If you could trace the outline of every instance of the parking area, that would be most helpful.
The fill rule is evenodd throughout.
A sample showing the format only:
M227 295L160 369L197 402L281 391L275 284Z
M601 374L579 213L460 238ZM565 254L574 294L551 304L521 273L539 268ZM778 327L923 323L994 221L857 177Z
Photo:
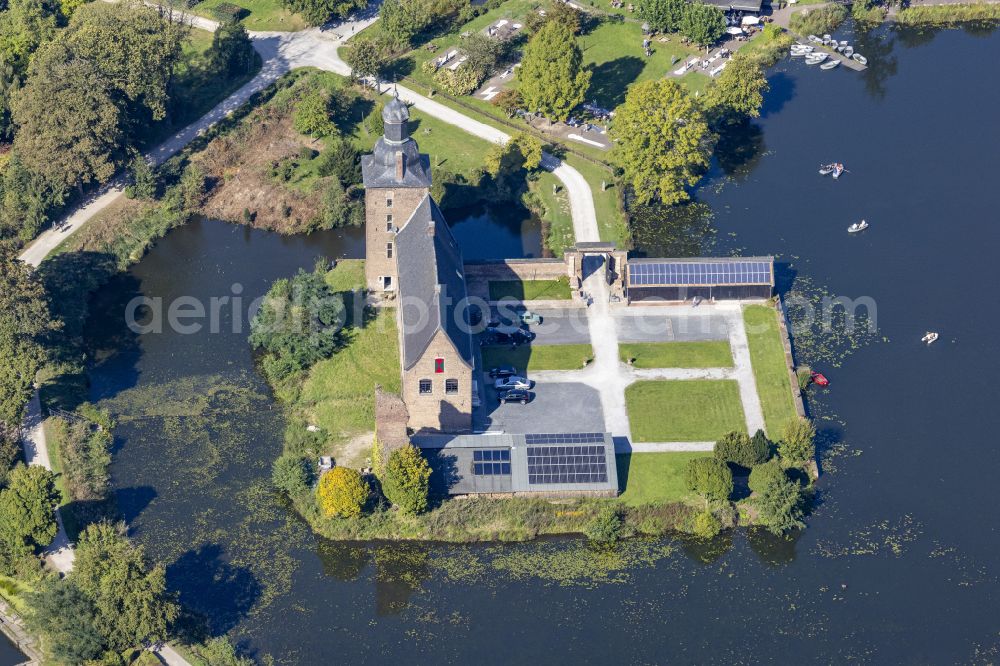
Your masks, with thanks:
M583 307L547 308L529 306L528 310L539 315L542 319L541 323L531 325L529 330L537 336L532 344L539 345L568 344L586 344L590 342L587 318L587 309ZM494 315L504 324L509 324L512 318L512 313L502 311L498 313L494 310Z
M599 393L594 389L582 383L537 382L531 391L534 395L532 401L525 405L514 403L502 405L497 401L496 393L488 376L481 375L483 383L483 400L481 406L473 410L473 426L476 431L500 431L514 433L605 432L605 426Z
M623 308L613 313L619 341L627 343L646 342L691 341L726 340L730 334L725 313L712 311L707 308L701 309L686 307L670 308L671 312L665 312L664 308L642 307Z

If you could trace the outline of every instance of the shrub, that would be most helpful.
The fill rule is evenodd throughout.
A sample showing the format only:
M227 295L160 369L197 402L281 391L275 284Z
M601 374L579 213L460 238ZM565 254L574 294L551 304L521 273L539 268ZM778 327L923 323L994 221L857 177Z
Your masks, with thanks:
M708 501L719 501L728 499L733 489L733 483L732 474L726 461L715 458L696 458L689 461L686 470L686 479L688 488L702 496Z
M382 112L384 108L384 103L379 101L365 119L364 124L370 135L381 136L384 132L384 122L382 116Z
M321 177L336 176L344 189L361 183L361 175L359 155L358 151L350 141L339 138L331 143L321 154L317 163L317 172Z
M623 517L616 506L606 505L601 507L597 513L585 528L585 534L589 540L599 543L612 543L622 538L624 529Z
M275 487L291 496L307 490L312 480L311 468L307 460L303 457L295 455L286 454L276 459L272 467L272 482Z
M128 198L150 200L156 198L158 191L158 183L156 175L153 169L142 154L135 153L129 165L128 174L130 183L124 191Z
M250 13L244 8L233 3L223 2L216 6L211 10L214 17L222 23L236 23Z
M766 464L755 467L751 473L749 483L754 493L752 501L758 512L758 523L776 535L792 529L804 527L803 518L805 510L805 495L800 485L788 477L776 460Z
M387 461L383 489L386 498L404 512L413 514L423 512L427 507L427 502L431 470L427 462L416 447L408 445L392 452Z
M313 91L305 96L298 103L293 118L293 125L295 130L312 138L334 135L338 131L330 116L330 96L323 91Z
M755 443L749 436L741 432L730 432L717 441L714 448L714 458L742 467L750 468L766 461L769 454L768 448L760 446L760 439Z
M438 70L434 77L434 81L450 94L457 96L461 96L470 94L476 90L483 78L481 73L468 66L464 66L454 70L446 68Z
M803 35L812 34L820 35L834 31L847 17L849 11L841 4L830 4L822 7L793 14L789 24L790 29Z
M767 463L758 465L752 468L748 483L750 490L754 492L761 492L769 485L783 483L789 480L784 470L777 461L771 461Z
M518 109L523 108L524 103L520 92L514 89L506 88L493 98L492 104L502 110L509 118L513 117Z
M719 534L722 528L721 523L711 511L706 511L699 514L694 518L692 528L693 533L702 538L713 538Z
M369 495L369 487L357 470L344 467L336 467L321 477L317 491L317 496L320 508L324 515L328 517L355 518L360 516Z
M812 422L805 418L799 418L786 423L782 433L781 439L778 443L778 453L781 458L790 463L798 463L813 459L815 455L815 447L814 442L816 431Z

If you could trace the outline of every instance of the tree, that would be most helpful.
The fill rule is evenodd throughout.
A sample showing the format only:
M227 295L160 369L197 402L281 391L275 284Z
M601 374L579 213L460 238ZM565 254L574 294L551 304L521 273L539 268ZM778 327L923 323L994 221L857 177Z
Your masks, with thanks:
M773 443L767 437L762 429L758 429L750 439L750 446L749 453L755 461L764 462L771 458L773 449Z
M352 75L358 78L372 78L377 83L381 76L383 70L386 66L387 60L382 49L374 40L360 38L353 41L353 48L345 54L345 60L351 68Z
M26 167L56 188L79 188L91 182L107 182L114 173L121 156L122 132L120 126L123 119L107 84L107 77L99 73L91 61L77 57L61 42L53 42L38 52L32 62L26 84L15 96L12 108L18 131L15 137L14 148Z
M387 459L385 477L383 481L383 490L387 499L406 513L414 514L424 511L427 507L431 469L417 448L411 445L407 445L393 451Z
M493 98L492 104L500 109L506 114L508 118L512 118L518 110L524 107L524 101L522 96L519 91L511 88L505 88Z
M93 0L59 0L59 11L66 20L71 19L76 9Z
M315 90L307 94L297 104L293 119L293 125L296 131L310 136L311 138L329 136L337 133L337 128L330 117L329 102L329 95L323 91Z
M58 531L55 512L60 500L60 495L55 486L55 478L52 472L40 466L26 466L18 464L9 474L7 487L0 492L0 529L10 538L20 538L32 547L44 547L51 543Z
M0 59L13 66L16 73L25 73L30 58L40 46L53 38L57 29L57 19L50 7L42 0L10 0L5 11L0 12Z
M803 520L805 499L801 486L795 481L789 478L776 460L753 468L749 481L750 488L754 493L751 500L758 513L758 523L776 535L792 529L805 527Z
M558 0L549 7L546 17L548 21L560 24L569 29L572 34L576 35L580 33L582 25L582 13L568 4L569 3Z
M470 94L476 90L483 78L480 73L467 66L462 66L457 69L443 68L439 69L434 76L434 81L448 93L457 96L461 96Z
M563 24L549 21L538 31L527 45L518 75L521 82L520 90L528 110L540 112L548 118L558 121L565 121L576 106L583 102L589 85L591 73L582 67L582 54L571 31Z
M126 117L138 121L144 120L137 112L144 108L154 121L166 118L170 84L175 68L181 57L183 41L191 30L184 24L171 21L169 16L139 2L112 4L101 2L91 2L77 9L62 40L76 57L93 64L103 80L109 84L119 104L119 108Z
M720 8L700 2L688 2L684 8L680 21L677 28L681 34L703 47L707 47L715 42L725 33L727 25L725 15Z
M649 24L652 30L659 32L674 32L678 30L688 0L642 0L638 6L638 13L640 18Z
M337 17L344 17L356 10L365 8L368 0L283 0L283 4L291 11L301 15L307 24L311 26L320 26Z
M611 543L617 541L623 536L624 526L623 518L618 507L609 504L601 506L597 513L585 528L585 534L589 540L599 543Z
M710 457L690 459L686 468L686 480L688 489L702 496L706 501L706 505L712 501L722 501L728 499L733 490L733 480L732 473L725 461Z
M356 518L360 516L363 508L369 497L369 487L357 470L338 466L328 472L321 477L317 491L317 497L320 508L326 517Z
M96 611L94 625L105 639L109 648L118 651L167 639L169 628L179 615L179 607L172 595L166 593L165 568L160 564L149 567L143 547L133 544L124 534L124 526L102 522L89 525L80 537L77 546L73 578L83 592L93 601Z
M410 45L413 38L430 24L431 17L423 3L416 0L385 0L381 5L379 11L379 27L380 35L394 48L402 48Z
M769 88L765 73L759 62L743 53L738 52L729 62L726 68L710 87L707 94L709 107L718 107L722 114L758 118L764 101L763 95Z
M463 65L478 73L480 80L487 78L497 68L499 64L506 56L507 43L488 36L481 32L476 32L463 39L460 45L467 59Z
M48 339L61 325L52 319L46 294L40 281L28 268L18 260L9 247L0 247L0 431L6 433L13 432L21 423L25 407L31 397L36 374L48 357L47 346Z
M134 151L128 170L130 183L126 188L125 192L128 197L149 200L153 199L157 196L158 188L158 181L155 172L147 159L139 151Z
M13 237L25 242L35 237L48 220L48 212L51 206L62 204L64 192L61 187L54 188L39 174L31 172L16 153L11 153L10 160L0 174L0 239Z
M639 203L647 203L656 198L669 206L689 199L686 188L695 184L709 164L713 138L701 107L680 84L673 80L661 79L633 84L628 90L625 101L617 110L611 133L615 141L614 158L623 171L624 178L632 188Z
M0 140L10 140L14 132L14 127L11 116L10 109L11 99L14 93L20 86L20 80L12 63L5 61L4 57L0 54Z
M27 618L29 627L34 631L44 634L46 647L53 657L61 663L80 664L98 658L105 649L105 643L93 620L96 610L93 603L72 579L60 580L54 577L46 579L39 589L30 595L28 602L31 611Z
M341 138L337 139L327 143L327 147L323 151L318 159L317 172L321 177L335 176L344 189L361 183L361 174L359 153L351 141Z
M272 466L272 482L275 487L291 496L296 495L308 489L312 476L308 461L302 456L291 454L285 454L275 460Z
M331 229L349 226L361 226L364 222L364 210L356 201L351 198L337 179L333 179L328 184L322 196L322 208L320 217L323 229Z
M254 69L256 62L256 53L244 24L237 22L228 21L220 24L213 34L212 45L208 54L213 70L221 74L232 76L248 74Z
M705 539L711 539L718 535L722 528L721 522L714 514L707 510L696 515L693 522L693 531L695 535Z
M542 157L542 143L536 138L523 132L515 135L505 144L495 144L487 153L484 160L486 171L495 178L503 176L519 176L523 169L532 170L539 167Z
M813 459L815 455L815 443L816 429L812 422L804 417L788 421L784 426L781 439L778 443L778 453L781 458L790 463L799 463Z
M717 441L714 448L714 458L747 468L764 463L771 453L765 436L762 440L756 436L752 439L743 432L730 432Z

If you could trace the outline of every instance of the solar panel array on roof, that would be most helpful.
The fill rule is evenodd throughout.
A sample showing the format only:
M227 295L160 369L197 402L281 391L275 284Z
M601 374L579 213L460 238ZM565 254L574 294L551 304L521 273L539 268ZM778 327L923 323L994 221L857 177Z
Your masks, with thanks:
M717 261L697 262L669 261L650 263L628 263L629 283L634 286L691 285L758 284L771 285L771 263L767 261L752 261L721 260Z
M604 433L560 433L558 434L528 434L524 435L526 444L565 444L588 443L603 443L605 439Z
M608 477L604 445L549 446L531 446L527 447L528 481L530 485L594 483L607 483Z

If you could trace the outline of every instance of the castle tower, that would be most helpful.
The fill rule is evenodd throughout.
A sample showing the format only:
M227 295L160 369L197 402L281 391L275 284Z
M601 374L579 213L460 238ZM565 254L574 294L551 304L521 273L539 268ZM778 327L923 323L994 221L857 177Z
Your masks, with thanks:
M378 293L397 290L399 281L396 257L396 235L407 224L422 201L428 195L432 182L428 156L420 154L414 140L409 135L407 106L397 98L393 98L383 109L384 135L377 142L371 155L362 156L362 172L365 189L366 225L366 282L369 290Z

